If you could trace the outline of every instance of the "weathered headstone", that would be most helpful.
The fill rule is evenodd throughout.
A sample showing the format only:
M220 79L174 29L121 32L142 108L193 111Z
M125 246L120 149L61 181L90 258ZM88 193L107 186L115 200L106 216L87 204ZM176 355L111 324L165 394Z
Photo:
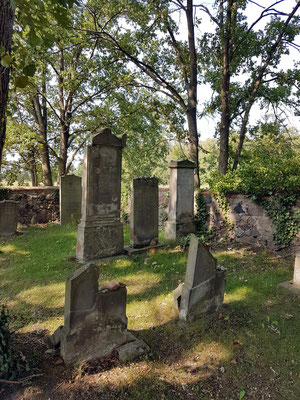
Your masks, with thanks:
M82 212L81 221L78 227L77 244L76 256L80 261L97 259L120 254L123 250L123 226L120 220L121 176L121 171L122 149L126 144L126 135L119 137L112 134L110 129L106 128L101 131L92 138L92 144L87 146L85 151L83 177L82 190Z
M195 166L194 163L187 160L181 160L179 161L173 161L169 162L170 174L169 208L168 219L165 226L165 238L175 240L180 236L183 236L189 233L195 233L196 231L194 220L194 170Z
M151 244L156 245L158 242L158 182L157 178L146 178L134 178L132 184L130 220L130 246L133 248L139 248L147 246Z
M300 296L300 253L298 253L297 255L296 253L294 268L293 280L291 281L287 281L280 284L279 285L279 286L289 290L290 291L295 294Z
M61 355L66 364L90 360L108 355L120 345L126 343L126 329L127 325L126 308L126 297L127 293L126 286L114 285L113 290L107 288L103 288L98 292L98 280L99 272L97 266L91 264L87 264L79 269L69 276L66 283L65 306L64 326L59 328L54 335L52 339L56 344L60 343L60 349Z
M51 341L54 346L59 347L61 356L66 364L70 364L87 361L107 356L116 351L121 360L125 361L142 354L150 349L145 343L137 339L127 331L126 303L127 291L125 285L112 283L103 288L98 289L99 268L93 264L87 264L80 268L68 277L66 282L65 303L64 326L59 327L51 337Z
M65 175L60 178L60 224L63 225L68 224L74 222L78 223L80 219L81 215L81 200L82 196L81 183L82 180L81 177L73 175Z
M18 217L18 212L19 202L11 200L2 200L4 201L0 201L0 236L10 236L16 233L17 229Z
M192 234L191 236L188 257L185 282L179 285L174 291L174 304L179 313L179 318L187 321L191 321L200 317L204 314L215 312L222 304L225 290L225 269L221 267L217 267L216 260L196 236Z

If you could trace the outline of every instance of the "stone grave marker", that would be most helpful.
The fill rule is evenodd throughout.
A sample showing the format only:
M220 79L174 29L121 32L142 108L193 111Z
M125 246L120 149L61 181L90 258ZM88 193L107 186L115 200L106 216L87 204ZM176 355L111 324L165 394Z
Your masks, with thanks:
M289 290L291 292L295 294L300 296L300 253L297 253L295 259L294 269L293 280L291 281L287 281L280 284L279 285L279 286Z
M110 129L105 128L93 137L91 145L87 146L85 151L82 188L82 214L80 223L78 227L76 256L79 261L88 261L121 254L123 251L123 226L120 220L121 178L121 171L122 149L126 144L126 135L119 137L112 134Z
M107 356L116 351L122 361L126 361L149 350L148 346L140 340L137 340L127 329L126 304L127 291L125 285L121 283L117 284L113 282L106 286L98 289L98 284L99 270L97 266L90 263L81 267L68 277L66 282L65 301L64 326L59 327L54 333L51 338L52 345L56 347L60 346L60 354L66 364L72 364L91 360Z
M186 275L184 283L179 285L173 292L174 298L174 304L179 313L179 318L186 321L191 321L200 317L205 314L214 312L222 305L225 289L225 269L222 267L217 267L216 260L196 236L192 233L189 248Z
M82 180L81 177L73 175L65 175L60 178L60 224L63 225L68 224L73 222L78 223L80 219L81 215L81 200L82 196L81 183Z
M142 177L133 179L132 184L131 199L130 222L130 246L125 247L129 254L154 247L158 247L158 214L159 210L158 197L158 180L154 177L150 178Z
M165 239L177 240L179 236L184 236L190 233L195 233L196 231L194 220L194 170L195 166L194 163L187 160L178 160L169 162L170 174L169 207L168 218L165 225Z
M18 214L19 202L11 200L2 200L4 201L0 201L0 236L10 236L16 233L17 229L18 218Z

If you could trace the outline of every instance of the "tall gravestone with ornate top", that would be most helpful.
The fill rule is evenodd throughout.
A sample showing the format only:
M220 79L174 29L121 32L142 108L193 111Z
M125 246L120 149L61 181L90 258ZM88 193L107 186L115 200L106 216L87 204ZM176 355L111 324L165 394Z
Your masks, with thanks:
M170 173L169 209L168 218L165 227L165 238L175 240L180 236L183 236L189 233L195 233L196 231L194 220L194 170L195 166L194 163L187 160L179 160L173 161L173 160L169 163Z
M110 129L105 128L92 138L92 143L86 147L84 159L84 165L82 187L82 214L81 221L78 227L76 256L79 261L93 260L120 254L123 250L123 226L120 220L121 176L122 149L126 144L126 135L119 137L112 134Z

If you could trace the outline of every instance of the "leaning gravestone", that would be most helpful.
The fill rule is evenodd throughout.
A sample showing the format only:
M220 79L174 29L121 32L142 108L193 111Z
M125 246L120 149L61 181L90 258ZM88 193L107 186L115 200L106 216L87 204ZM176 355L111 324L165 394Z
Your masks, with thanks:
M105 128L92 138L92 143L86 147L84 159L83 181L82 186L82 212L81 221L78 227L77 244L76 256L78 260L82 261L87 260L93 260L120 254L123 250L123 226L120 220L121 178L121 171L122 149L126 144L126 135L119 137L112 134L110 129Z
M74 222L78 223L80 219L81 215L81 200L82 196L81 183L82 180L81 177L73 175L65 175L60 178L60 224L63 225L68 224Z
M187 160L179 160L169 162L170 174L169 207L168 218L165 227L165 238L168 239L175 240L180 236L184 236L189 233L195 233L196 231L194 220L194 170L195 166L194 163Z
M2 200L4 201L0 201L0 236L10 236L16 233L17 229L18 218L18 214L19 202L11 200Z
M69 276L66 282L65 302L64 325L58 328L51 337L51 341L53 345L60 348L60 353L65 363L70 364L87 361L107 356L115 350L122 362L126 361L149 350L148 346L140 340L137 340L127 329L126 304L127 291L125 285L112 283L103 288L98 289L99 268L93 264L87 264L79 269Z
M125 248L129 253L133 253L139 249L144 249L149 247L157 247L158 243L158 180L154 177L150 178L142 177L133 179L132 185L131 198L130 223L130 246L126 246Z
M295 294L300 296L300 253L298 253L297 255L296 253L294 268L293 280L291 281L287 281L280 284L279 285L279 286L289 290L290 291Z
M185 282L179 285L174 291L174 304L179 313L179 318L186 321L191 321L200 317L204 314L215 312L222 304L225 290L225 269L222 267L217 267L216 260L194 234L191 235L188 257Z

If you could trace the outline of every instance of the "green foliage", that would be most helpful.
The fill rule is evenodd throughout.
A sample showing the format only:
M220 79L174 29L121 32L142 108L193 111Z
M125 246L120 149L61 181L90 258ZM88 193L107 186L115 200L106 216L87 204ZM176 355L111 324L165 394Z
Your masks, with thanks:
M19 373L23 368L24 364L18 356L13 351L11 347L11 342L12 334L9 328L9 324L10 318L8 309L2 304L0 314L0 376L2 379L13 380L17 377ZM28 372L29 366L25 363L25 368Z
M209 215L207 211L207 206L205 201L201 190L197 190L195 198L196 204L195 223L196 225L197 235L201 240L202 242L206 242L211 241L214 239L215 235L215 231L213 228L209 228L207 224L208 219Z
M266 124L261 128L259 136L247 142L244 151L239 168L235 171L229 171L225 176L216 171L211 176L209 180L210 187L222 210L226 215L228 212L228 202L225 194L238 193L251 196L252 200L257 202L263 206L272 220L275 228L274 240L276 244L285 247L289 246L300 228L298 213L293 213L292 208L300 194L300 160L298 148L299 144L299 138L297 134L280 132L276 124ZM265 196L271 196L269 201L263 198Z
M257 202L262 205L265 209L268 215L272 221L275 228L274 239L275 244L284 248L289 246L298 232L300 228L300 209L293 213L292 208L296 203L297 197L294 195L287 195L282 194L275 196L268 199L260 198L257 199Z

